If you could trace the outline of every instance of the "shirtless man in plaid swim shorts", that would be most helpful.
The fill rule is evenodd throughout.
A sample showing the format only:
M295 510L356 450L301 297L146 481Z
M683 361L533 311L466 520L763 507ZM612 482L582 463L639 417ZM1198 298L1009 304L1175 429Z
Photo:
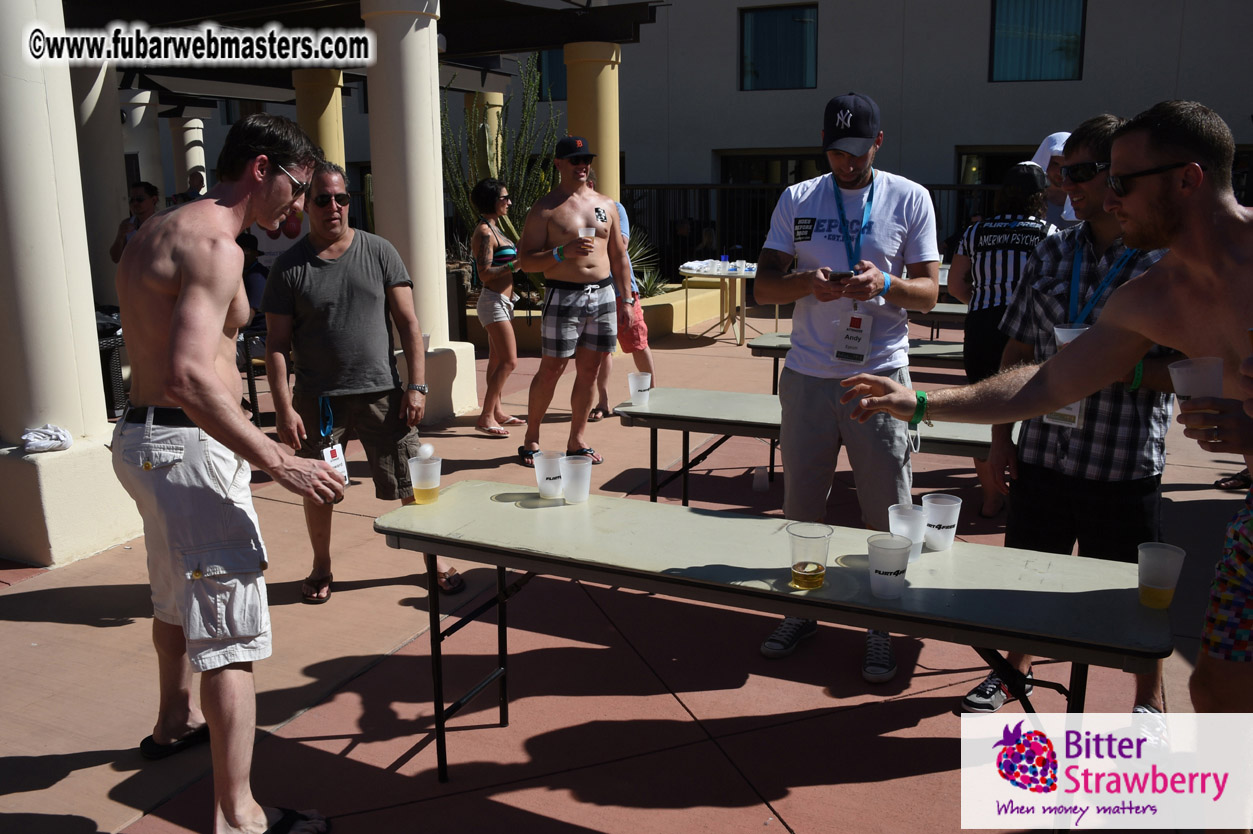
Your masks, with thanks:
M1119 219L1126 246L1143 249L1169 248L1170 252L1146 272L1114 291L1096 323L1067 348L1040 365L1015 368L973 386L944 389L931 394L927 404L933 419L998 424L1047 413L1126 377L1154 343L1174 348L1191 357L1218 356L1224 360L1224 398L1193 398L1181 404L1178 421L1187 427L1184 434L1208 451L1245 453L1247 463L1253 460L1253 403L1234 399L1253 396L1249 333L1253 318L1253 210L1237 203L1232 186L1233 139L1229 128L1215 112L1196 102L1166 101L1137 116L1115 132L1105 207ZM1216 567L1199 656L1189 685L1197 712L1248 712L1253 711L1253 513L1251 497L1229 525L1226 545ZM861 397L863 413L885 409L900 419L909 420L918 404L914 392L890 380L863 375L848 380L847 400Z
M524 443L518 450L520 464L533 467L533 456L539 449L540 426L553 397L555 388L571 357L575 358L575 377L571 398L571 424L566 453L589 456L596 464L603 460L586 442L586 428L595 393L596 378L603 358L614 350L618 325L629 326L630 318L616 307L613 280L618 280L618 292L624 298L630 297L630 268L613 201L585 186L594 154L583 137L567 136L557 142L554 163L560 178L557 186L529 210L518 249L520 266L525 272L544 272L546 288L541 327L541 363L529 389L528 419ZM579 236L582 228L596 229L593 238Z

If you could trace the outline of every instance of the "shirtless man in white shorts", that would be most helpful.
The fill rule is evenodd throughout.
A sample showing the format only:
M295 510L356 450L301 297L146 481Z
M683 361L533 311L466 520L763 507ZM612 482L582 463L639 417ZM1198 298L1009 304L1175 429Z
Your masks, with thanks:
M252 796L250 776L256 721L252 662L270 655L270 624L262 571L268 564L251 499L249 463L263 470L283 487L309 500L330 503L344 494L342 480L326 462L298 458L254 427L241 407L241 382L235 359L237 329L248 323L250 311L242 280L243 254L234 239L252 223L276 230L290 212L301 208L318 151L299 127L285 118L259 113L234 124L217 163L221 182L201 200L154 215L130 241L120 261L116 282L132 370L129 412L117 423L113 440L114 469L143 516L154 610L153 639L158 657L160 704L156 725L139 749L148 758L163 758L209 737L214 773L214 834L261 834L271 828L306 834L328 830L321 814L263 807ZM200 708L191 694L192 670L201 672Z

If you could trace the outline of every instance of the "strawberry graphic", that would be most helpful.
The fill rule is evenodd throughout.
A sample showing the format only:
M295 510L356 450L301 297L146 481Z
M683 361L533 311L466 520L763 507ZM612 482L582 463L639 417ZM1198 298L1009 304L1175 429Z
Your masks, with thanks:
M1024 722L1020 721L1012 730L1005 724L1002 740L995 743L993 747L1003 747L997 758L997 769L1002 778L1022 789L1036 793L1048 793L1057 790L1057 760L1053 744L1043 732L1031 730L1026 733L1020 732Z

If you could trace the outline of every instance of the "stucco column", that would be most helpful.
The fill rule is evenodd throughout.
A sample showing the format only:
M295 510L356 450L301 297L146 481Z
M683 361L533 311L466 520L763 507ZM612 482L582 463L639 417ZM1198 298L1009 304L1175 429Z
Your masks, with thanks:
M376 231L395 245L413 278L416 309L424 331L430 334L432 349L427 358L427 382L432 390L426 401L429 421L476 409L478 405L472 346L465 342L450 343L445 259L437 36L439 0L361 0L363 22L376 34L377 63L367 71L371 97L370 142L374 187L374 211Z
M72 89L68 68L26 65L18 49L0 50L0 100L5 102L6 119L0 120L0 202L22 209L8 212L0 228L0 354L6 358L5 391L0 400L0 555L35 564L71 561L133 536L139 529L137 514L111 471L109 452L103 445L109 435L96 335ZM0 29L19 32L29 20L32 4L51 32L64 26L60 2L0 3ZM75 442L69 450L27 455L19 444L24 429L49 423L67 430Z
M171 195L185 193L189 187L188 176L194 172L202 173L207 187L208 181L204 148L204 121L199 118L170 118L169 125L171 138L173 169L173 183Z
M499 171L500 155L499 139L501 114L503 109L504 95L500 92L464 93L465 118L468 124L475 116L474 112L476 103L482 108L480 116L481 120L476 128L481 142L481 148L477 161L478 171L491 173L482 175L496 177Z
M577 42L564 45L564 60L567 67L567 122L569 134L587 138L596 154L597 190L618 201L620 196L619 82L618 69L621 60L620 45L601 42Z
M346 166L343 123L342 100L343 73L339 70L323 68L293 70L292 77L296 95L297 121L314 142L320 146L326 159L342 167Z
M87 244L94 304L118 304L114 282L115 267L109 256L109 249L116 235L118 223L129 214L121 132L119 128L119 105L116 71L109 65L70 68L70 72L78 134L78 156L84 202Z
M144 90L121 90L118 95L125 119L122 132L124 153L133 153L139 156L140 179L162 188L164 180L161 158L158 116L159 103L156 92Z

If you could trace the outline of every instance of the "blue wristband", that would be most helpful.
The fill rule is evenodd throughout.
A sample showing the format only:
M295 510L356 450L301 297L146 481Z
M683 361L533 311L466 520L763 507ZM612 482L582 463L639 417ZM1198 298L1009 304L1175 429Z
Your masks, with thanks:
M886 273L882 273L884 280L884 285L882 290L879 294L880 297L886 297L890 287L891 281L891 276Z

